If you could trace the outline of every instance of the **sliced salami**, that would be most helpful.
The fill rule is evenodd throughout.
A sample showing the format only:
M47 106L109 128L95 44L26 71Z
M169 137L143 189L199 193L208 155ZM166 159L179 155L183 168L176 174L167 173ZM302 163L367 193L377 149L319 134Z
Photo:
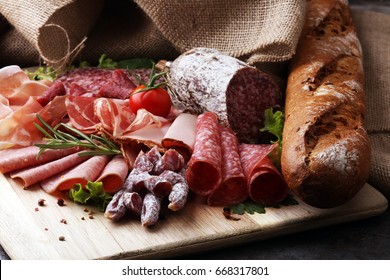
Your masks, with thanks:
M198 114L208 111L216 113L223 125L229 126L235 131L242 142L258 142L259 129L263 127L264 117L264 110L281 104L281 92L276 82L267 74L255 68L250 66L235 58L225 55L214 49L204 48L195 48L184 53L168 65L169 80L173 104L178 108L184 109L191 113Z
M88 181L95 181L99 176L111 158L108 156L94 156L86 161L74 167L49 178L41 182L41 186L44 191L48 193L52 193L58 190L67 190L72 188L76 184L86 185Z
M239 149L242 166L248 183L249 196L254 202L261 203L265 205L274 205L284 200L288 194L288 187L282 175L273 164L268 155L272 152L275 147L274 145L262 145L240 144Z
M0 151L0 173L7 173L12 171L34 166L54 160L58 159L76 152L81 150L77 148L62 149L58 150L46 150L38 157L37 157L41 148L34 146L29 146L27 147L17 148L13 148L5 150Z
M243 202L248 196L248 190L246 181L241 164L239 152L239 143L237 137L230 129L220 126L221 149L222 159L221 163L222 177L221 184L215 188L208 198L207 203L212 206L228 206Z
M196 136L193 154L192 155L188 163L188 167L186 173L186 179L191 190L198 195L205 196L209 195L221 182L221 161L222 159L220 142L219 127L217 116L213 113L209 112L205 112L198 117L196 128Z
M59 159L46 163L36 166L22 169L17 171L11 172L10 177L14 179L20 179L22 183L23 187L27 187L44 180L61 172L79 164L83 162L88 159L88 157L80 156L76 153L74 153Z

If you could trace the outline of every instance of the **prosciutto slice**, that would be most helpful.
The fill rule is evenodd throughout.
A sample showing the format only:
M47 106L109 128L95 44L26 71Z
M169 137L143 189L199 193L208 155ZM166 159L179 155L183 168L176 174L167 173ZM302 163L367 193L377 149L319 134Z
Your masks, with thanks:
M94 110L94 102L96 99L95 97L75 96L67 96L65 103L68 115L72 126L85 133L92 133L96 131L99 120L96 116Z
M76 153L74 153L62 158L46 163L36 166L27 168L13 172L11 172L10 177L14 179L20 179L24 187L28 187L34 184L44 180L74 166L79 164L88 159L88 157L80 156Z
M104 190L109 193L114 193L123 187L123 184L129 172L129 168L123 156L119 155L113 157L105 167L98 179L95 180L103 183Z
M274 205L284 200L288 194L288 187L282 175L273 164L268 155L272 152L275 147L274 145L264 145L244 144L240 144L239 149L241 161L244 173L246 177L249 191L249 197L254 201L266 205Z
M54 160L58 159L77 152L81 149L77 148L73 148L56 150L46 150L37 158L40 149L35 146L30 146L26 147L18 148L13 148L1 151L0 152L0 173L7 173L12 171L34 166Z
M203 196L209 195L221 182L221 162L222 158L221 151L221 142L219 132L219 126L217 117L214 113L206 112L198 117L196 127L196 136L193 154L192 155L188 163L188 168L186 172L186 178L189 186L194 193Z
M94 156L89 159L78 165L73 168L67 170L60 173L41 182L41 186L44 191L48 193L53 193L57 190L67 190L72 188L76 184L86 185L88 181L95 181L100 175L104 168L110 160L110 156Z
M247 184L240 159L239 150L239 143L238 139L231 129L220 126L219 128L220 132L222 160L221 162L222 178L221 184L215 188L208 198L208 204L212 206L227 206L237 204L243 202L248 196L248 191Z

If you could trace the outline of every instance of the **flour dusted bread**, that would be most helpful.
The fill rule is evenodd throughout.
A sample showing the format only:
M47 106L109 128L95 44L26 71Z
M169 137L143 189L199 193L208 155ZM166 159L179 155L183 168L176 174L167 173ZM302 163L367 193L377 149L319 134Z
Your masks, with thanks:
M340 205L352 198L364 186L369 174L371 148L369 140L364 127L365 107L364 103L362 53L347 1L337 0L307 0L307 19L297 48L297 52L292 61L287 85L285 109L286 120L283 135L282 170L290 189L307 204L321 208L328 208Z

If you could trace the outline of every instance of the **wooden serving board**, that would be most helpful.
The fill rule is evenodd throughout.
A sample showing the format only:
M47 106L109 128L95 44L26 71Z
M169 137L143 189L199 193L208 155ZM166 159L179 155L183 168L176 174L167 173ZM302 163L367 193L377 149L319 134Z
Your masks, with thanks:
M60 207L57 203L57 197L46 194L37 186L25 190L19 184L8 177L0 174L0 243L12 259L104 259L161 258L173 257L190 252L197 252L260 239L265 239L277 236L369 217L383 213L388 205L387 199L371 186L366 184L353 200L342 206L326 210L311 207L300 201L298 205L284 206L280 208L266 208L266 214L244 214L239 221L228 220L223 215L222 207L209 207L192 198L183 210L176 213L170 212L154 227L149 229L141 226L139 220L129 219L115 224L104 217L102 213L94 209L93 219L89 218L84 206L67 201L65 206ZM46 200L45 206L41 207L36 203L42 198ZM59 240L60 236L66 237L64 241ZM66 224L60 221L66 219Z

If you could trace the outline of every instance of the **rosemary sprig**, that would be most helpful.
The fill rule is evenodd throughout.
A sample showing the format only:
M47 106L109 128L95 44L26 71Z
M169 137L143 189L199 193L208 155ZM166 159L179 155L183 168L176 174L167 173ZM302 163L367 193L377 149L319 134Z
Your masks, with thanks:
M74 147L84 148L86 151L78 152L79 156L109 155L115 155L121 153L120 149L104 135L100 136L96 135L87 135L75 128L63 123L58 124L54 127L52 127L47 123L37 114L37 119L41 122L42 126L34 122L35 127L44 134L46 143L38 143L34 145L40 148L40 150L37 156L38 158L46 149L64 149ZM72 134L60 130L60 128L64 128Z

